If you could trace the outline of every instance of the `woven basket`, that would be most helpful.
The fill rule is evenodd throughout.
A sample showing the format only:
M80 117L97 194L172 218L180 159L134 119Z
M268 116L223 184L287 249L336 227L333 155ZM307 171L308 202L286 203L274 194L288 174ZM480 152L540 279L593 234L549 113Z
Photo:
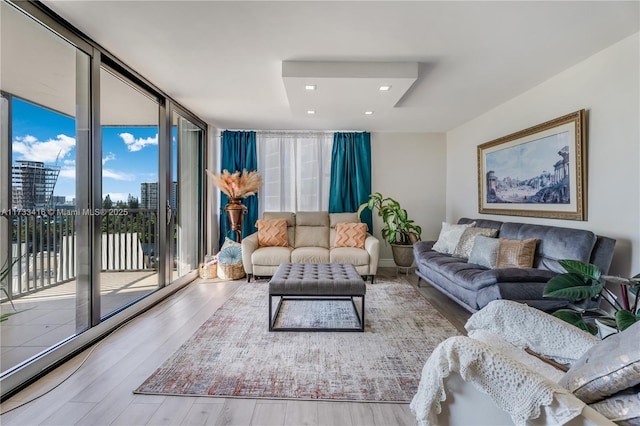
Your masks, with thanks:
M200 278L205 279L210 279L217 278L218 274L218 271L217 264L213 264L205 267L205 265L201 265L199 269L199 274Z
M234 280L245 277L245 272L242 263L229 264L225 264L219 263L218 266L218 277L222 279L229 280Z

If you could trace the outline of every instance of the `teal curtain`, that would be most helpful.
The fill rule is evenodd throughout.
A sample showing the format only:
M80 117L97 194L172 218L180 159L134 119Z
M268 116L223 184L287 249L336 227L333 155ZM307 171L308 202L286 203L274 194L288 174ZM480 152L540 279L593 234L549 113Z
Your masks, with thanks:
M329 212L335 213L348 212L355 212L361 204L367 202L371 191L371 155L370 132L335 132L332 151L329 205ZM369 232L373 234L372 217L370 209L365 209L361 216L362 222L368 225Z
M232 173L236 171L243 171L245 168L248 172L257 170L256 132L252 131L224 131L222 134L221 149L221 172L225 169ZM248 210L244 217L242 234L243 238L257 231L255 224L258 218L258 197L257 194L243 199L242 201ZM228 197L223 193L221 193L221 200L220 231L219 242L221 247L225 239L229 231L229 222L224 208L228 202Z

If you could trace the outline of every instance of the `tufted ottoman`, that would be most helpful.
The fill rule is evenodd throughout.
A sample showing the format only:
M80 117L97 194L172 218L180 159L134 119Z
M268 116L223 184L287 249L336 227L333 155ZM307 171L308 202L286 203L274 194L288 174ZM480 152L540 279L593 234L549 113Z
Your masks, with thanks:
M278 268L269 283L269 331L364 331L365 321L365 303L366 283L351 264L324 263L323 264L283 263ZM360 327L352 328L296 328L274 327L277 318L283 301L288 300L340 300L345 299L351 301ZM353 297L361 297L361 314L360 316ZM280 298L274 314L272 314L272 304L274 296Z

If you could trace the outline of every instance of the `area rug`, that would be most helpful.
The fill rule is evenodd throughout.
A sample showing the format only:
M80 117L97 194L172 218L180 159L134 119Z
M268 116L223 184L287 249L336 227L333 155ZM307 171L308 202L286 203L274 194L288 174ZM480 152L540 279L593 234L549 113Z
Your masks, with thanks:
M183 345L133 393L147 394L292 399L409 402L417 390L422 368L433 349L446 338L459 334L455 327L433 308L403 277L367 285L365 332L268 332L268 286L265 282L244 284ZM290 307L283 306L280 317L289 325L311 320L312 324L339 321L349 323L354 312L350 305L320 301L305 307L306 302L292 302Z

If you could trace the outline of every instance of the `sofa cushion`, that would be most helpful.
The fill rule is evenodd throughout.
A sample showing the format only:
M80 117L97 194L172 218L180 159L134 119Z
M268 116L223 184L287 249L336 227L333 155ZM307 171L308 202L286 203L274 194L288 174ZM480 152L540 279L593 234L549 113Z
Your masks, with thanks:
M329 226L329 214L326 212L298 212L296 215L296 226L320 226L328 228Z
M475 238L473 247L469 257L468 262L488 268L495 268L496 264L499 243L499 239L480 235Z
M328 249L329 247L329 231L328 227L316 226L296 226L295 231L295 248L308 247L318 247Z
M365 244L367 225L363 223L338 223L336 226L336 235L334 247L351 247L363 249Z
M467 224L459 225L443 222L441 230L438 239L434 245L433 250L446 254L452 254L460 239L465 229L474 226L474 222Z
M486 228L500 230L503 223L504 222L485 219L472 219L463 217L458 220L457 224L464 224L475 223L474 227Z
M502 226L499 234L500 238L521 240L535 238L538 242L533 267L550 270L561 273L566 271L558 264L557 259L571 259L589 262L592 250L596 242L596 236L593 232L585 230L539 225L506 222Z
M531 268L533 265L537 241L536 239L516 240L511 240L503 238L499 239L498 253L496 263L496 268Z
M330 263L349 263L355 266L368 265L369 263L369 255L367 251L363 249L348 247L341 247L337 248L333 248L330 252Z
M289 263L291 260L291 253L292 249L288 247L262 247L264 248L259 248L252 253L251 258L252 265L278 265L281 263Z
M361 222L356 212L351 213L345 212L347 213L329 213L330 227L335 228L338 223L352 223Z
M288 247L287 222L285 219L261 219L256 222L256 226L258 229L258 247Z
M329 249L329 214L326 212L298 212L296 215L295 240L294 247L319 247Z
M540 283L545 283L554 276L556 275L554 272L550 271L533 268L497 268L489 270L484 270L473 277L475 287L481 287L485 286L489 283L525 283L529 282ZM540 287L538 296L541 298L542 290Z
M296 217L295 213L289 212L264 212L263 219L286 219L288 227L294 227L296 224Z
M471 227L465 229L456 247L453 252L453 255L464 259L468 259L471 253L476 237L480 235L488 237L496 237L498 230L487 228Z
M291 263L329 263L330 259L330 253L328 248L316 247L301 247L293 250L291 254Z

